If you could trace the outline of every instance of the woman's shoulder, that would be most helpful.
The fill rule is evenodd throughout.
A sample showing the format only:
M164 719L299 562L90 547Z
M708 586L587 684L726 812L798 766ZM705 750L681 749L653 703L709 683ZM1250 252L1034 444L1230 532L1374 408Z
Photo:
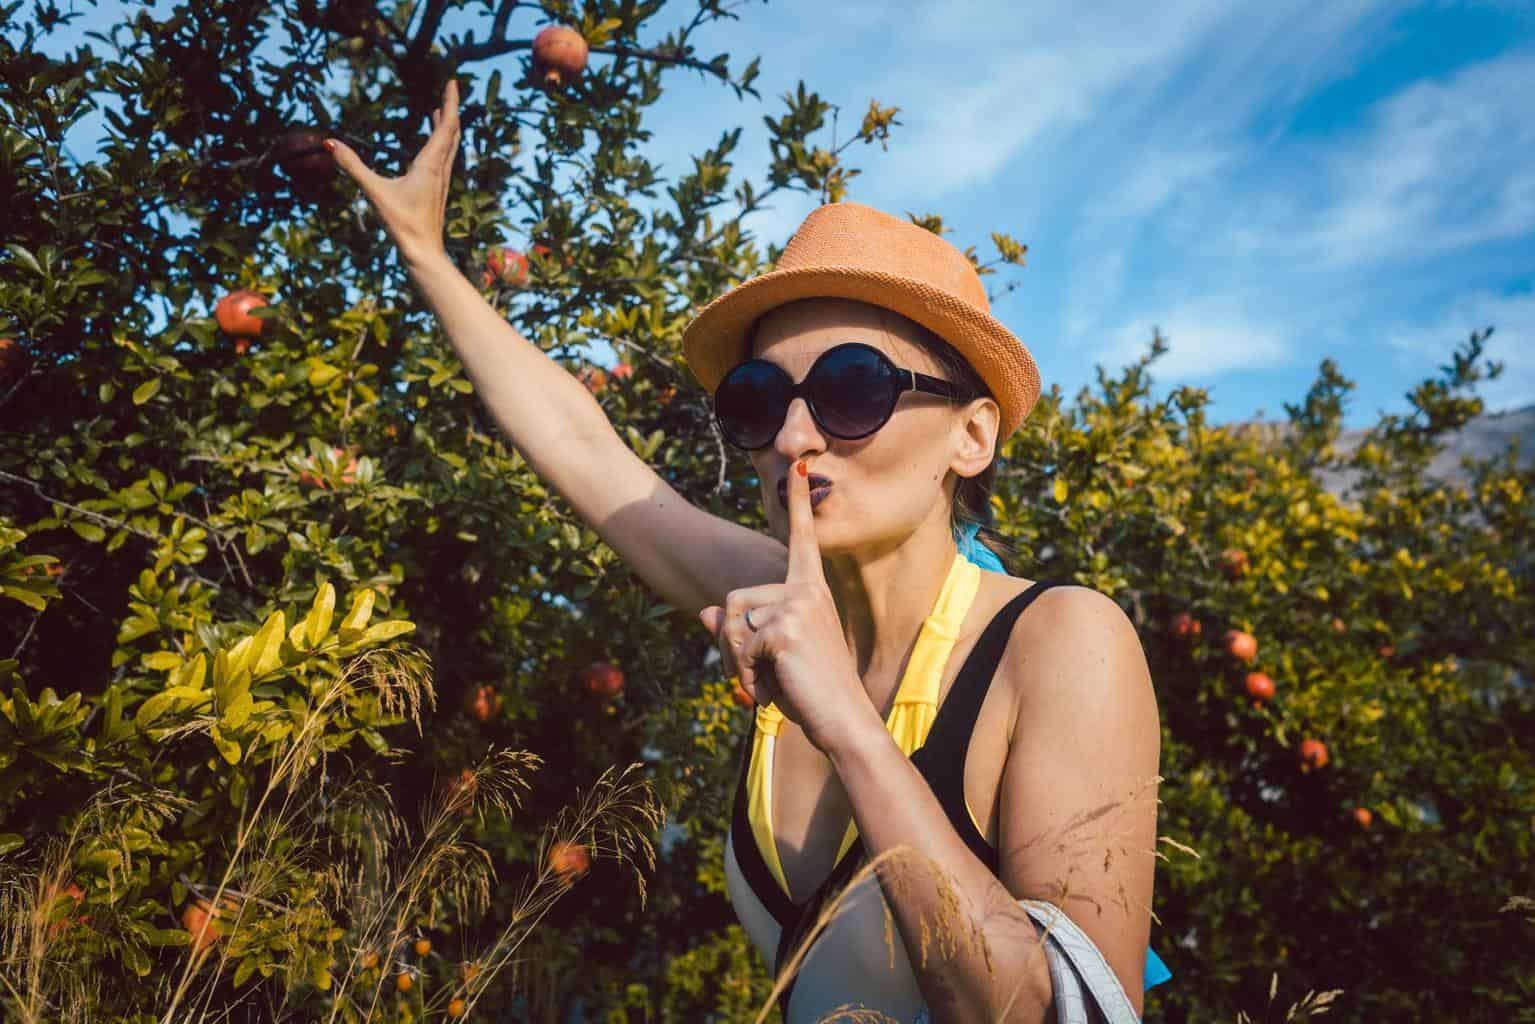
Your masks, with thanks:
M1080 692L1087 665L1108 670L1110 676L1149 676L1139 632L1130 616L1112 597L1089 586L1067 583L1043 588L1013 624L999 668L1022 693L1060 685L1073 693ZM1019 592L1026 592L1031 584L1025 582Z

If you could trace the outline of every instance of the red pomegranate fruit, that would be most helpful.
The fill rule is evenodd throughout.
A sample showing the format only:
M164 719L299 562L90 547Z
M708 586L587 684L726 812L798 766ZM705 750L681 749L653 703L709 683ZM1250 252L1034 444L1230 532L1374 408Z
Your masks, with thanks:
M1300 746L1301 772L1309 772L1312 768L1319 769L1326 766L1330 760L1327 747L1322 741L1307 737Z
M328 135L317 128L301 126L292 128L282 134L274 145L273 158L296 188L304 193L312 195L336 178L337 170L333 157L323 144Z
M518 250L506 246L491 251L487 258L486 270L481 279L488 285L496 281L507 286L521 288L527 284L529 277L529 263L527 257Z
M586 690L600 699L610 699L620 694L624 686L624 674L619 667L607 662L595 662L581 672L581 680Z
M589 51L587 43L578 31L568 26L556 25L541 30L533 41L533 75L546 90L557 89L576 81L587 66Z
M248 289L241 289L222 296L215 307L215 318L221 330L232 337L240 339L253 339L260 336L264 322L251 311L268 306L268 300L258 292Z
M1256 656L1257 650L1257 640L1248 632L1237 630L1229 630L1223 636L1222 643L1225 650L1230 656L1246 663L1252 662Z
M1254 706L1258 706L1262 703L1274 699L1276 688L1274 682L1265 672L1253 672L1246 675L1244 684L1247 694L1254 699Z

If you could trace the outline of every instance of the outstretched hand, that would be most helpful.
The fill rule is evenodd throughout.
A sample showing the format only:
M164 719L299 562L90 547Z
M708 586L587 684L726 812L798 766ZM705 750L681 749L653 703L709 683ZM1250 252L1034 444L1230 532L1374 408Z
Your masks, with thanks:
M775 704L823 753L875 711L858 675L824 571L816 534L806 464L802 459L789 471L788 496L789 524L788 565L785 582L738 589L727 595L725 607L711 606L700 611L700 620L719 643L726 670L738 674L742 686L758 704ZM752 630L743 618L748 608L752 614Z
M325 146L331 151L338 166L355 181L377 212L407 262L414 262L445 251L443 240L446 204L452 166L456 156L461 132L459 116L459 95L456 80L450 79L444 90L442 105L432 112L433 132L404 175L396 178L386 178L372 171L346 143L334 138L326 139Z

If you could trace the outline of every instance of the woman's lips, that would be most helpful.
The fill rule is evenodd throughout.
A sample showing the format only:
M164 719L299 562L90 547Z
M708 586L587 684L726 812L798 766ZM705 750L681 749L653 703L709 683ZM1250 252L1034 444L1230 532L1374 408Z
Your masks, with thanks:
M829 479L811 473L809 480L811 487L810 497L812 509L816 508L828 496L833 484ZM787 478L780 481L777 491L781 508L787 509L788 504L787 489Z

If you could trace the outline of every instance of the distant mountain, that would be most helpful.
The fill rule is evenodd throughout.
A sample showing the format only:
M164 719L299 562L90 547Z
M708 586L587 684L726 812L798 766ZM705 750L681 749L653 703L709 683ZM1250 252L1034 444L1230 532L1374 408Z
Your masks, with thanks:
M1451 486L1467 483L1469 478L1460 461L1469 457L1480 461L1501 454L1517 441L1519 448L1519 466L1535 467L1535 404L1523 408L1478 416L1458 431L1446 436L1446 447L1429 463L1428 476ZM1257 433L1261 437L1276 440L1290 432L1290 425L1283 421L1250 421L1229 424L1233 430ZM1328 471L1319 475L1324 487L1335 495L1343 493L1357 474ZM1343 431L1333 447L1341 454L1351 453L1360 444L1366 433L1363 429Z

